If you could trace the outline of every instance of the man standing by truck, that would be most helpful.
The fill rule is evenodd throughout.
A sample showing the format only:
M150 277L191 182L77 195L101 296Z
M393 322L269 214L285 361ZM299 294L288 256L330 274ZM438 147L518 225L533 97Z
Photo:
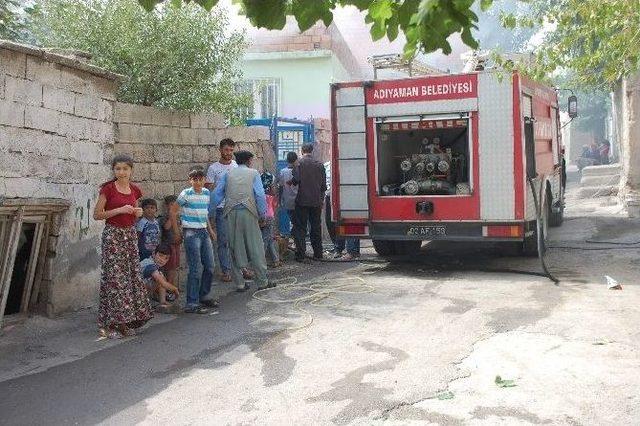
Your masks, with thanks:
M229 241L227 229L227 220L223 213L225 204L224 200L217 208L213 208L211 213L215 213L215 226L218 239L217 242L217 253L221 269L220 281L229 282L232 280L231 275L231 262L229 250ZM208 169L206 178L207 188L213 191L216 186L224 175L238 166L233 157L235 146L235 142L229 138L221 139L219 146L220 154L220 160L211 164Z
M321 214L325 191L327 190L325 169L322 163L312 158L313 144L303 144L302 149L302 157L293 170L292 184L298 186L295 207L295 213L298 226L294 227L294 236L296 247L295 261L303 262L306 256L306 234L308 223L310 226L310 238L313 251L313 258L320 261L323 257L322 250L321 225Z

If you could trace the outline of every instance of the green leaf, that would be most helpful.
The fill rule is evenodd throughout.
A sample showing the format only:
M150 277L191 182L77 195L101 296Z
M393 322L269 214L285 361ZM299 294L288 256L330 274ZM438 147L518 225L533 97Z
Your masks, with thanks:
M371 4L369 8L369 14L374 21L385 21L393 16L393 11L392 7L393 3L392 0L374 0Z
M146 10L150 12L151 11L155 8L156 4L160 3L163 0L138 0L139 4Z
M517 18L512 14L502 14L500 17L501 22L502 26L508 29L513 29L516 27L517 23Z
M345 0L340 2L341 3L355 6L358 10L362 11L369 8L369 7L372 2L372 0Z
M286 23L287 0L242 0L245 15L253 25L259 28L276 29L283 29Z
M449 400L454 398L454 393L450 391L445 391L437 393L435 397L439 400Z
M513 380L505 380L500 377L502 376L497 375L494 382L499 387L505 388L509 387L513 387L517 386Z
M401 27L405 28L409 25L412 18L418 10L419 0L405 0L402 4L397 11L398 21Z
M469 27L465 27L462 32L461 34L461 38L462 40L465 44L473 49L478 49L478 43L476 39L473 36L471 32Z
M391 19L388 20L387 24L387 28L386 30L387 36L390 41L394 41L397 37L399 33L398 15L394 15Z
M305 31L314 25L318 20L322 20L327 27L333 21L333 14L331 11L327 2L314 0L294 0L291 5L291 11L298 23L298 25L301 31Z
M488 10L491 6L493 2L493 0L481 0L480 7L483 12Z
M218 2L218 0L192 0L194 1L208 11L211 11L213 8Z
M371 36L374 41L378 40L384 37L386 33L386 29L385 27L378 24L379 23L374 23L371 28L370 31Z

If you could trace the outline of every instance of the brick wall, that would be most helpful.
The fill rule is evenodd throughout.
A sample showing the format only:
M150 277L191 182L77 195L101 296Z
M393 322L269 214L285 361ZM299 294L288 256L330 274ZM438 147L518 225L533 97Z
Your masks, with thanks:
M298 51L331 50L336 56L347 71L354 79L361 75L360 65L336 25L332 23L328 28L321 22L319 22L301 34L294 19L289 17L285 29L277 31L251 28L248 31L248 38L252 41L248 52L287 52Z

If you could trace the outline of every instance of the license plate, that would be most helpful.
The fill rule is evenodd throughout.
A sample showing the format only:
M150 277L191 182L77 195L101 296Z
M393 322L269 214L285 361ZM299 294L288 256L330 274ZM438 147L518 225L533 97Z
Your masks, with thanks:
M446 226L410 226L407 230L407 235L410 236L430 237L441 236L446 236Z

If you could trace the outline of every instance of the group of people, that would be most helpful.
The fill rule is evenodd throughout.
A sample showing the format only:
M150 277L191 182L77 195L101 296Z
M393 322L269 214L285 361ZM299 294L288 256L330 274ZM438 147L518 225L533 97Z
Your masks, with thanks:
M300 160L293 151L287 155L288 167L281 171L277 181L267 172L261 174L251 167L254 156L250 151L235 151L235 141L225 138L219 144L220 158L205 171L195 167L187 176L190 185L177 196L169 195L164 198L163 215L158 217L158 205L154 199L142 199L141 189L130 181L134 166L132 158L126 155L116 155L112 162L113 179L101 185L93 219L106 221L102 239L102 270L98 319L101 332L105 337L116 338L132 335L153 316L152 301L158 304L158 310L174 306L180 292L176 279L183 245L188 271L186 286L184 312L204 314L220 303L210 295L214 276L214 242L221 272L219 279L224 282L234 282L238 292L249 290L248 280L253 279L259 290L274 287L267 277L267 254L273 268L281 265L276 236L276 212L280 200L290 216L295 244L295 260L307 263L306 236L309 230L314 259L322 260L321 212L328 185L324 166L312 158L313 144L303 145Z
M336 236L335 230L331 218L330 187L330 180L329 176L330 163L322 164L312 157L313 145L307 144L302 146L302 156L300 160L295 152L289 152L286 157L287 167L281 170L278 179L282 205L286 210L291 224L296 250L295 261L306 262L306 236L308 232L313 250L313 260L323 260L321 228L321 218L323 203L325 203L325 222L334 247L327 252L334 259L349 261L356 259L360 254L360 240L356 238L344 238Z
M589 145L584 145L580 156L577 161L578 168L581 170L586 166L601 165L609 164L610 160L609 158L610 152L610 143L607 139L599 143L593 142Z

